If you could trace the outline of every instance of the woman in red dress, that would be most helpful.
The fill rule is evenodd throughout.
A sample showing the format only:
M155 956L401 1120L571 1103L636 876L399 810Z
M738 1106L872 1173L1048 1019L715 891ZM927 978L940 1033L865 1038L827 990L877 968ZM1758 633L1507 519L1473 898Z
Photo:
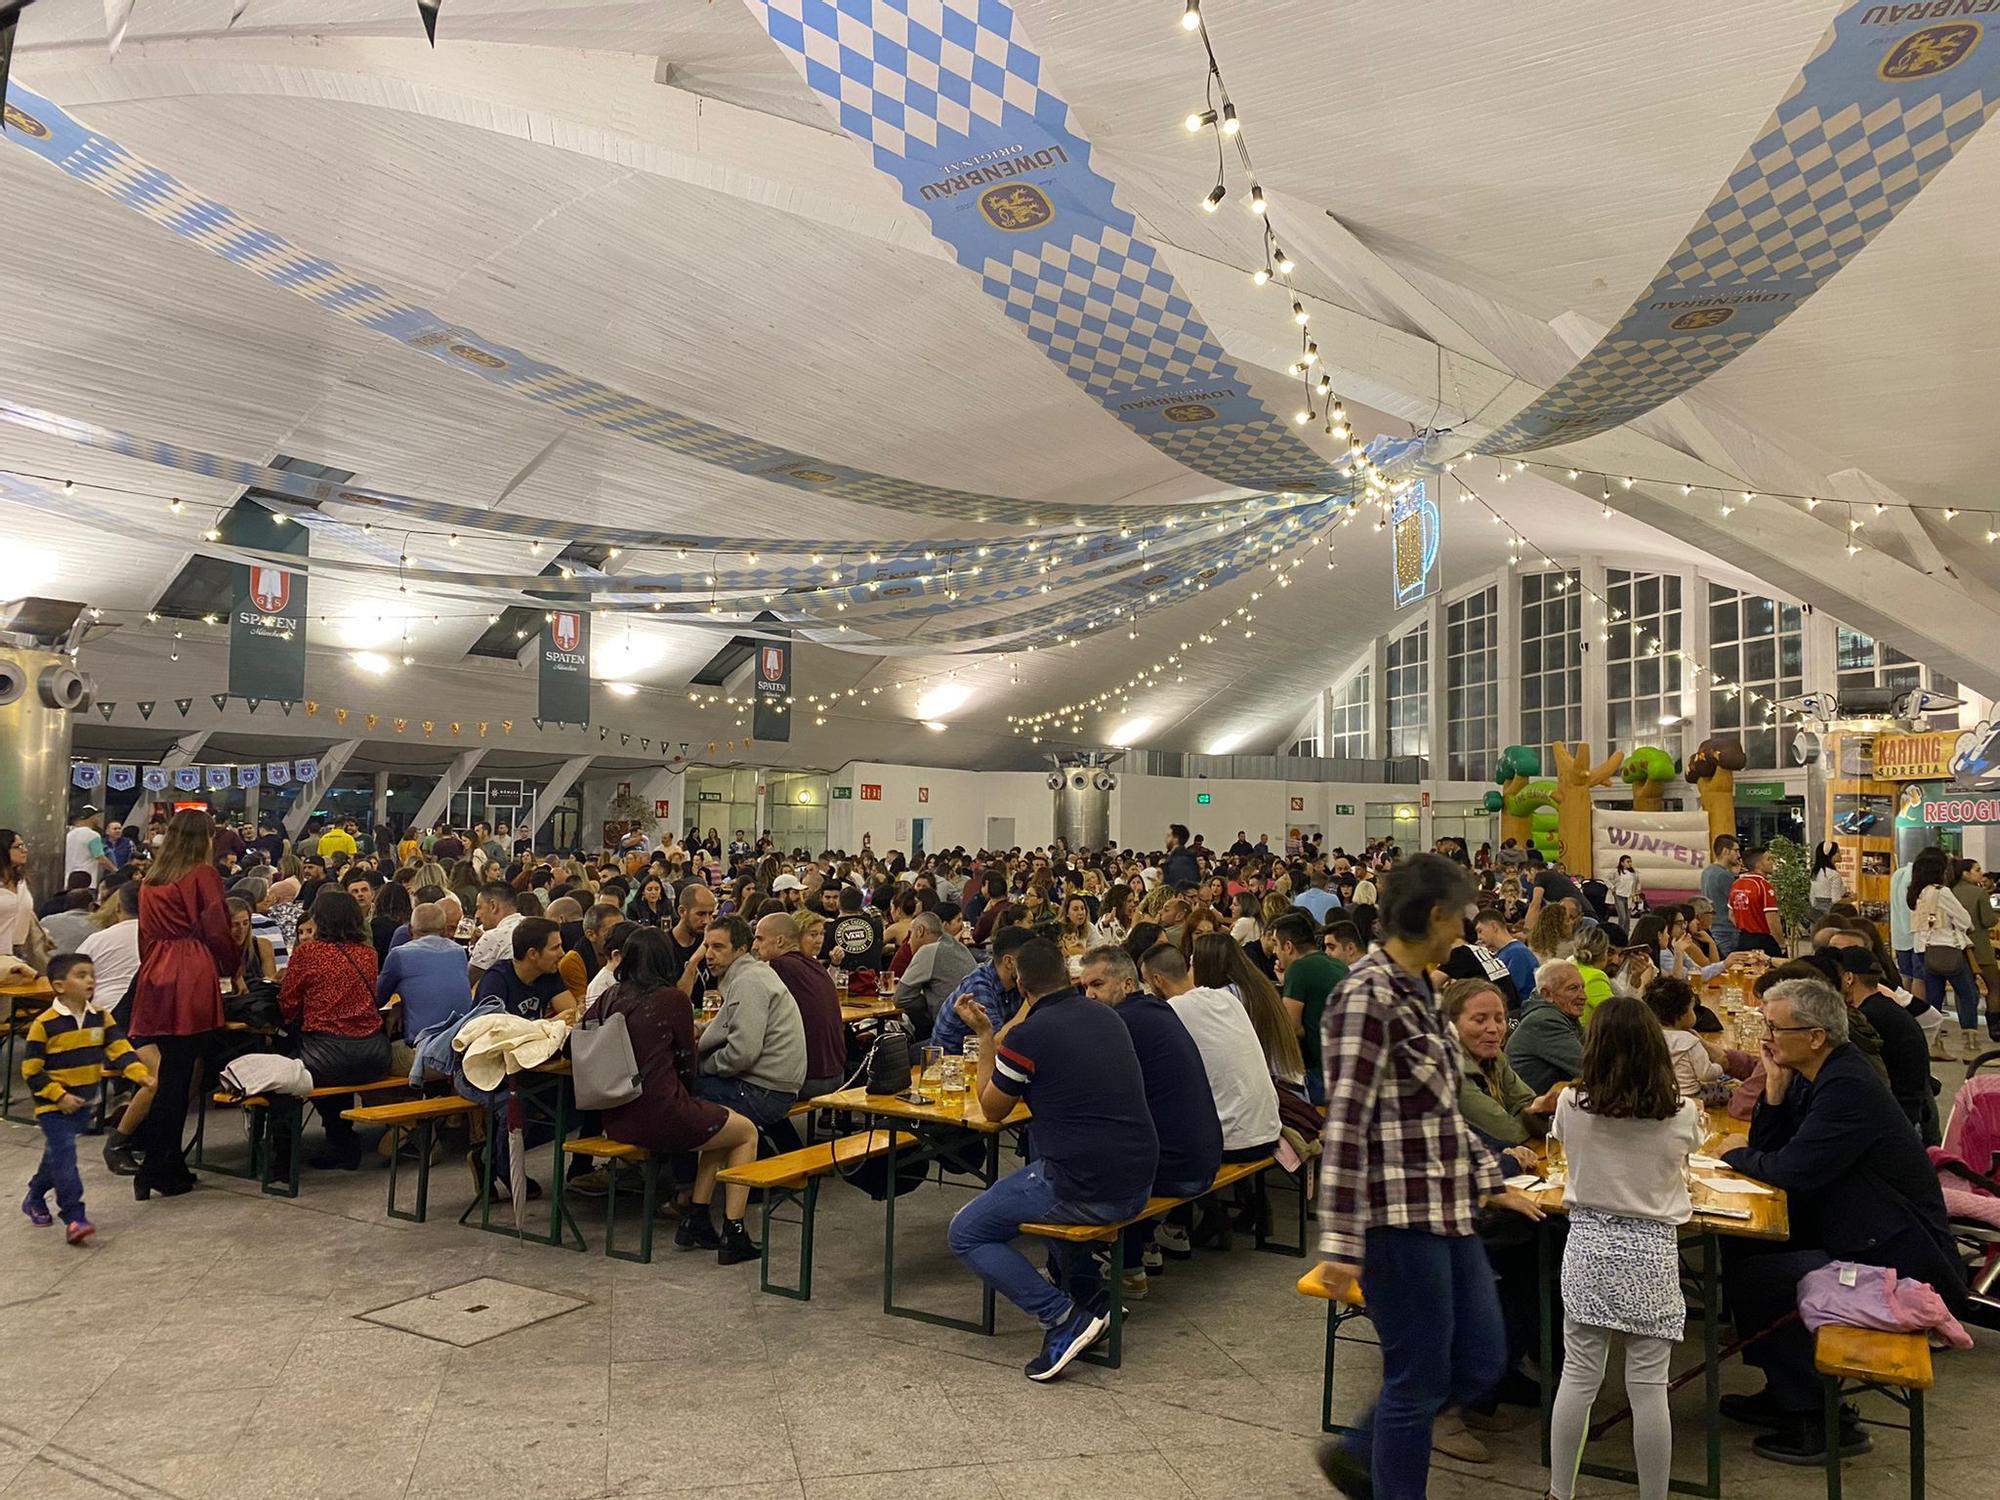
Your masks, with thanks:
M623 1014L643 1088L637 1100L602 1112L604 1133L613 1140L645 1147L657 1156L693 1151L699 1154L691 1201L674 1236L678 1249L715 1248L722 1265L757 1259L759 1250L742 1228L749 1188L733 1184L725 1186L725 1235L716 1233L710 1207L721 1167L744 1165L756 1159L757 1133L749 1119L717 1103L695 1097L690 1087L697 1048L691 1002L673 982L674 963L668 937L658 929L639 927L628 935L618 966L618 982L595 1000L585 1020L598 1022Z
M160 1050L156 1095L143 1125L144 1162L135 1179L135 1197L143 1202L155 1191L169 1197L191 1190L194 1181L184 1159L183 1139L192 1087L202 1055L224 1024L219 975L235 973L240 955L232 933L223 884L213 864L213 825L207 812L189 809L174 814L140 889L139 932L141 963L134 985L129 1033Z

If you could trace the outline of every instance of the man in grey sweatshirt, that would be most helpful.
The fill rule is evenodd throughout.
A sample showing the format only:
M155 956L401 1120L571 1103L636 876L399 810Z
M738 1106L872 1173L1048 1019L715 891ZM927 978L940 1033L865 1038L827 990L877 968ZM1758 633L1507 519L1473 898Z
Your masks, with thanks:
M807 1056L804 1030L798 1006L774 970L751 954L752 931L746 921L734 916L714 919L707 925L702 953L708 970L721 988L721 1013L702 1030L698 1043L699 1071L696 1094L731 1108L762 1128L785 1118L806 1077Z

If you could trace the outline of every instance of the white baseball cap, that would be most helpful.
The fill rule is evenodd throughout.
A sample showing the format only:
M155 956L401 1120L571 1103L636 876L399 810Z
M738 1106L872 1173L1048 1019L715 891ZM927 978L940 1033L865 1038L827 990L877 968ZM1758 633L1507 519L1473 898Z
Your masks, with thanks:
M777 876L772 882L771 889L774 893L788 891L803 890L803 883L794 875L786 873Z

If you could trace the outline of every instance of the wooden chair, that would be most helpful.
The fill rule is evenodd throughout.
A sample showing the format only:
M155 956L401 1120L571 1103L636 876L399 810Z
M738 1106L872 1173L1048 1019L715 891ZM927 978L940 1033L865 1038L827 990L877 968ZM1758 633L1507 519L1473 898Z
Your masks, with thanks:
M1020 1232L1064 1243L1108 1243L1110 1247L1109 1304L1109 1326L1105 1352L1089 1350L1078 1358L1114 1369L1122 1365L1124 1230L1132 1225L1155 1219L1178 1207L1204 1198L1247 1178L1258 1177L1275 1162L1268 1156L1251 1161L1223 1164L1205 1192L1184 1197L1154 1196L1138 1213L1124 1220L1107 1224L1035 1223L1021 1225Z
M286 1094L238 1096L220 1089L212 1095L213 1103L225 1106L234 1103L243 1111L252 1155L251 1171L265 1194L297 1198L301 1180L305 1105L308 1101L410 1089L408 1076L398 1074L363 1083L316 1088L304 1097ZM274 1128L281 1131L288 1144L283 1177L276 1175L275 1153L270 1149Z
M390 1218L419 1223L426 1221L431 1149L434 1130L440 1121L453 1118L469 1118L483 1112L483 1106L454 1095L418 1098L380 1105L355 1107L342 1112L342 1118L357 1124L375 1124L385 1126L393 1136L387 1191L387 1214ZM416 1201L413 1213L397 1207L397 1185L403 1139L408 1132L415 1132L417 1171Z
M584 1137L563 1142L565 1154L604 1159L607 1182L604 1253L607 1257L637 1263L651 1263L656 1210L658 1203L658 1163L646 1148L619 1142L606 1137ZM637 1165L641 1182L641 1224L637 1252L621 1251L615 1248L618 1213L618 1193L621 1171L628 1165ZM562 1191L568 1192L568 1179L565 1173Z
M1340 1331L1348 1323L1368 1316L1359 1284L1351 1285L1337 1296L1333 1291L1326 1264L1321 1262L1297 1281L1297 1291L1304 1296L1325 1300L1328 1304L1324 1359L1322 1402L1322 1432L1344 1435L1357 1430L1332 1420L1336 1343L1345 1341L1377 1346L1378 1340Z
M1924 1335L1828 1325L1817 1330L1815 1362L1822 1379L1825 1400L1827 1500L1841 1500L1842 1478L1838 1444L1841 1407L1845 1397L1869 1391L1878 1392L1905 1410L1907 1422L1870 1422L1908 1432L1911 1500L1923 1500L1925 1493L1925 1440L1923 1394L1934 1382L1930 1347Z
M807 1301L811 1295L813 1237L819 1184L827 1176L884 1155L916 1145L918 1139L909 1133L871 1129L720 1171L719 1181L761 1190L761 1246L760 1287L764 1292ZM798 1274L791 1286L775 1283L771 1276L771 1231L774 1209L794 1200L801 1204L801 1237Z

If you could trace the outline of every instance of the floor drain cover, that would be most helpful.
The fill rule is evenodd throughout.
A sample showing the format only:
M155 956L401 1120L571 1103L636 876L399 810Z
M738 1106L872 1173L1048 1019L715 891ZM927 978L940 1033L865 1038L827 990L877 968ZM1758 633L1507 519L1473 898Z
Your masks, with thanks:
M360 1319L460 1347L468 1347L568 1313L589 1303L585 1299L491 1278L481 1278L362 1314Z

